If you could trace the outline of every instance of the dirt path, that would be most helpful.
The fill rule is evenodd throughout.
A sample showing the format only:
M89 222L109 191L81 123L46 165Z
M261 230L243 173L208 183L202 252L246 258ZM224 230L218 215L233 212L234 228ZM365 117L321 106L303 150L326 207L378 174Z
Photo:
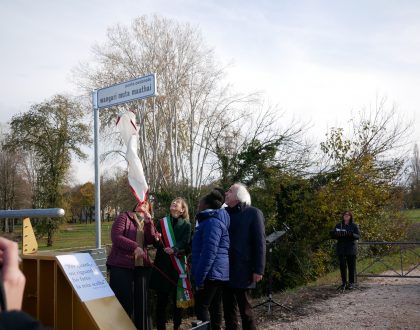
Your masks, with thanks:
M312 292L304 293L298 302L292 300L288 305L292 307L295 313L290 313L277 310L270 318L262 316L259 323L261 329L315 329L319 330L328 329L362 329L366 328L377 329L420 329L420 279L374 278L362 282L359 289L350 292L336 293L333 287L321 287ZM420 270L415 270L411 273L420 276Z

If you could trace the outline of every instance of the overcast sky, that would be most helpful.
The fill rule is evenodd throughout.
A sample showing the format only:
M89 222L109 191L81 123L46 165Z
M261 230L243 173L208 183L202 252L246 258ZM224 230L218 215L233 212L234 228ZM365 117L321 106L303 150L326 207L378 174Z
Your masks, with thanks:
M217 58L223 63L232 63L227 79L241 92L264 91L268 100L285 111L289 117L311 121L312 127L308 134L316 139L321 139L329 127L346 125L351 113L374 104L377 97L387 97L389 106L396 105L398 110L409 121L415 120L413 142L420 143L420 29L420 1L355 0L349 1L253 1L135 0L24 0L0 0L0 40L1 44L0 79L1 96L0 100L1 122L8 122L14 114L27 110L31 104L45 100L57 93L78 93L70 78L71 69L80 61L89 59L92 44L105 40L106 28L117 23L129 24L136 16L155 13L198 26L201 30L207 44L215 49ZM93 180L92 158L84 164L77 164L76 176L79 181Z

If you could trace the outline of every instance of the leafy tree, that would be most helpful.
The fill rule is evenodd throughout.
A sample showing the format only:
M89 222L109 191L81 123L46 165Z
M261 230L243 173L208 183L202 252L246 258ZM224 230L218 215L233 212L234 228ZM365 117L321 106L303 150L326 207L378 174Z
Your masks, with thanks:
M80 190L81 200L81 207L85 209L89 215L91 221L92 217L92 208L94 207L95 203L95 191L94 184L91 182L87 182L80 187L79 192Z
M248 163L263 169L258 172L261 179L251 189L253 205L261 208L266 216L266 230L268 234L275 228L279 230L284 229L284 224L291 228L275 251L275 284L278 288L291 287L307 282L326 272L335 264L334 251L334 243L329 237L329 232L340 219L343 211L352 209L356 222L360 225L363 240L382 241L394 241L403 238L408 225L399 212L402 206L402 195L400 185L400 179L403 169L404 151L402 147L408 132L407 127L395 120L393 111L388 112L381 108L379 112L353 120L353 134L346 137L344 128L334 128L327 135L327 139L321 146L327 166L316 175L297 175L272 166L272 158L268 161L261 157L265 153L253 153ZM269 175L261 175L269 170Z
M104 212L106 208L106 210L114 216L121 212L133 209L133 208L137 201L134 196L129 187L127 172L119 168L118 168L113 175L105 176L101 177L101 206Z
M222 135L216 138L214 152L217 157L218 167L220 174L220 184L225 188L236 182L241 182L250 187L255 186L263 187L268 189L270 178L274 177L278 177L278 173L294 174L301 173L311 165L309 146L303 139L304 125L299 125L292 122L287 128L279 129L276 125L280 120L280 116L274 111L277 109L260 109L261 112L256 120L251 120L251 124L245 126L241 125L237 130L232 131L227 135Z
M226 188L233 182L242 182L247 185L251 185L268 176L270 165L274 166L274 159L277 152L277 148L283 139L279 138L273 141L266 141L262 142L258 140L254 140L234 157L229 157L221 147L217 146L216 150L221 166L221 185Z
M289 286L293 287L314 279L327 271L331 260L331 243L329 240L329 231L334 222L329 211L328 205L320 198L317 180L310 180L291 176L288 180L284 180L280 185L276 195L276 208L277 214L276 227L280 229L290 228L281 243L280 248L277 252L281 256L277 276L281 287Z
M24 154L30 151L33 155L34 165L36 169L36 176L33 181L34 191L32 202L34 208L42 208L59 207L63 205L62 196L62 187L70 168L72 155L83 160L86 156L79 147L90 142L88 126L83 123L83 113L79 104L62 95L56 95L49 100L32 106L28 112L14 116L10 124L11 128L7 143L7 148ZM39 234L47 234L47 245L51 246L53 242L53 232L58 229L59 219L48 219L37 222L36 229Z
M396 120L394 110L387 111L380 102L381 107L367 117L363 113L359 119L353 119L352 135L346 137L344 128L333 128L327 135L326 141L321 144L321 148L330 164L325 171L307 178L293 177L280 183L277 198L278 226L286 222L291 229L290 233L281 249L281 253L285 260L278 266L280 282L286 285L300 284L327 271L335 261L333 243L329 238L329 232L345 210L352 210L356 221L360 227L363 241L395 241L404 237L407 226L399 211L402 205L401 191L399 187L399 178L403 169L404 150L401 148L408 133L407 126Z
M86 222L89 216L91 222L92 220L92 208L95 202L95 195L94 186L92 182L87 182L77 186L73 188L70 194L70 199L69 208L71 212L73 222L77 217L81 221L84 214L86 217Z
M410 127L396 118L394 108L386 109L384 101L381 101L373 112L367 115L362 113L358 121L353 119L352 136L346 137L342 128L333 128L327 136L327 140L321 144L321 149L333 163L329 171L335 175L335 179L328 182L322 191L323 198L329 203L329 207L333 214L339 214L345 210L349 209L353 211L360 225L365 240L395 240L402 237L406 228L406 224L399 213L402 206L402 197L399 191L399 183L403 170L405 150L404 151Z

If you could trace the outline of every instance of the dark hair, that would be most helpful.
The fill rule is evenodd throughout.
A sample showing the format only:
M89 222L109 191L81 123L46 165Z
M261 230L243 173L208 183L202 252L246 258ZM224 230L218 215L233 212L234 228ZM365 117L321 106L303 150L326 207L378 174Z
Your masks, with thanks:
M214 188L212 191L201 198L201 202L205 204L208 208L215 209L220 209L224 203L225 197L225 195L223 189L219 188Z
M220 193L221 197L222 195L223 202L224 204L225 198L225 191L224 189L219 187L215 187L214 189L213 187L213 191L215 191L219 193Z
M353 215L351 211L347 210L346 212L345 210L342 214L342 222L344 222L344 215L346 214L350 215L350 219L349 223L352 223L353 221Z

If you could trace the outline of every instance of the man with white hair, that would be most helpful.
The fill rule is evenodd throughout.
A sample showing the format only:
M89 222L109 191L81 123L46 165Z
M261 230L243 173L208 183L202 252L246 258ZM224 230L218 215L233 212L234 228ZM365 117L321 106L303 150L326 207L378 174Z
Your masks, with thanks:
M242 329L256 329L256 322L252 307L251 296L251 291L262 278L265 266L265 235L264 218L261 210L251 206L251 197L246 187L240 183L234 183L226 193L225 199L226 209L230 217L230 225L229 230L230 244L229 255L230 273L229 286L224 291L223 298L225 325L227 330L235 330L239 328L238 314L237 312L239 307L242 323Z

